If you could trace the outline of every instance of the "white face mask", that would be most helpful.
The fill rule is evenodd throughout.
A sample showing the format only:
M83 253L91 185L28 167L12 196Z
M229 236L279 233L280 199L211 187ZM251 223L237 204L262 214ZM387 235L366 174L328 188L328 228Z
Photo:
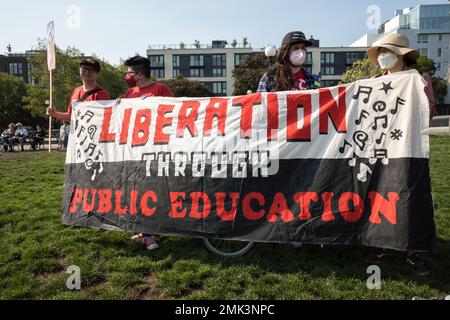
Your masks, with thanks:
M380 53L378 57L378 61L380 66L383 70L387 70L392 68L397 64L398 60L398 56L395 54L391 52L382 52L384 53Z

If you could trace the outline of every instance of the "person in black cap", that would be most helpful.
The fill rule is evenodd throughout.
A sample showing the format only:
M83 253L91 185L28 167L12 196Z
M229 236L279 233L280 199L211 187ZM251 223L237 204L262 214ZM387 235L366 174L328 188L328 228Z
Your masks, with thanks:
M107 91L97 84L97 81L100 75L101 69L100 63L96 60L92 58L85 58L80 63L80 75L83 85L75 89L72 93L70 102L68 106L68 110L66 113L58 112L54 105L47 109L47 113L52 117L62 121L71 123L72 103L77 102L105 100L110 100L110 97Z
M300 31L295 31L293 32L289 32L283 39L281 47L277 53L277 62L262 78L258 86L258 92L273 92L278 91L301 90L315 89L321 86L317 82L321 77L311 75L303 68L307 55L307 48L313 46L312 42L306 39L304 33Z

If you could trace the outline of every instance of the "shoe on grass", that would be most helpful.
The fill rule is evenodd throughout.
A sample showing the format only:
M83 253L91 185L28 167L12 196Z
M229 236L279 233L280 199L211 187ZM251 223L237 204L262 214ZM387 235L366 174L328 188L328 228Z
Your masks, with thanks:
M415 253L413 254L408 256L406 260L407 263L413 267L416 272L417 273L422 276L428 275L431 273L430 269L426 266L423 260Z
M143 241L145 246L146 246L147 250L155 250L159 248L159 246L157 242L156 242L152 236L146 236Z
M365 259L366 263L377 264L381 263L384 258L387 254L385 249L380 248L376 248L372 250Z

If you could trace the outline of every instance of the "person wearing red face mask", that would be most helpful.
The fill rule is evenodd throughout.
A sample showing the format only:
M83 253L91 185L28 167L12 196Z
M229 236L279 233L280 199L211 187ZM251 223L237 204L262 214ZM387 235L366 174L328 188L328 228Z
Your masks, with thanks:
M172 91L163 84L152 81L150 73L150 63L149 59L140 56L136 56L129 59L124 63L128 70L125 79L130 89L123 95L123 99L143 98L150 97L173 97ZM160 247L152 235L148 234L140 233L132 237L133 240L143 241L145 247L149 250L154 250Z
M152 97L173 97L172 92L165 85L151 80L150 69L150 63L149 59L138 56L129 59L124 63L128 70L125 79L130 89L124 94L122 98L126 99Z
M97 84L97 81L100 75L101 69L100 63L94 59L88 58L81 61L80 66L80 77L83 83L83 85L75 89L72 93L70 102L66 113L58 112L55 106L47 108L48 115L61 121L71 123L72 105L73 102L95 101L104 100L110 100L110 97L107 91Z
M277 54L277 63L261 78L257 91L260 92L273 92L280 91L303 90L316 89L320 87L320 75L316 76L309 74L303 67L306 61L307 55L307 48L313 45L313 43L305 38L304 32L299 31L295 31L287 34L284 38L280 49Z

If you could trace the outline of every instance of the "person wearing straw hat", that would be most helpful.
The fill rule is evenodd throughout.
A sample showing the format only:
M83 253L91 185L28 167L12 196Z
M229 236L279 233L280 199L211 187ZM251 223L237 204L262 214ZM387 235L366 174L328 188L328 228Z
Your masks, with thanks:
M409 41L406 36L399 34L390 34L380 39L373 48L368 49L368 56L373 64L382 68L383 73L374 77L381 77L385 75L408 70L415 64L420 56L418 51L409 47ZM415 251L408 251L406 260L409 265L413 266L416 272L420 275L428 275L430 271L423 261ZM430 106L430 118L434 113L435 103L431 79L429 75L425 73L424 77L427 82L427 86L425 88L425 92L429 100ZM386 249L376 248L366 257L366 262L374 264L380 263L386 255Z
M389 34L378 41L372 48L368 49L368 57L374 65L381 67L384 72L376 77L381 77L381 76L397 72L409 70L413 66L415 65L420 55L418 51L409 47L409 40L405 35L399 34ZM427 83L425 91L429 101L430 111L430 121L435 113L435 99L430 75L424 72L423 76Z

